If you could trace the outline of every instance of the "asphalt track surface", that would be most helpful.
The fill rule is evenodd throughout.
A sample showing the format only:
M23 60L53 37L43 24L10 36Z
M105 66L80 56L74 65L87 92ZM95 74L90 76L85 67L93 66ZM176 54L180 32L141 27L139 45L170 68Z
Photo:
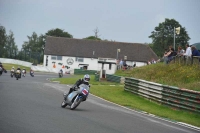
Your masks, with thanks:
M86 101L81 103L74 111L70 110L68 106L65 108L61 108L60 106L63 99L63 92L69 90L69 86L48 81L47 78L56 78L59 76L56 74L50 73L35 73L35 77L31 77L30 75L27 75L18 80L11 78L8 72L0 76L0 133L80 133L78 132L85 133L199 133L200 130L177 123L166 120L160 119L156 117L127 109L122 107L99 98L91 94ZM71 77L66 75L63 77Z

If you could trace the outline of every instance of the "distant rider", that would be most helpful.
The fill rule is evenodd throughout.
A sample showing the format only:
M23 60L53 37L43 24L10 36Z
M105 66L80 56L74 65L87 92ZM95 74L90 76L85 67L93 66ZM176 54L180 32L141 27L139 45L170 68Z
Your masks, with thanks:
M4 70L2 63L0 61L0 66L2 69L3 72Z
M33 76L34 71L31 69L30 70L30 75Z
M18 66L17 70L20 70L20 79L21 77L21 70L19 66Z
M26 69L24 67L22 71L26 74Z
M14 72L15 70L14 65L11 69L11 72Z

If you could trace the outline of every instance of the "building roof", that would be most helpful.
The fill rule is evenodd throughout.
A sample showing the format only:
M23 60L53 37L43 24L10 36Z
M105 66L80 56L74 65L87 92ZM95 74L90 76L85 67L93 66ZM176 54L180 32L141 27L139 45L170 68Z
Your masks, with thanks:
M45 49L44 54L47 55L69 56L75 57L96 58L117 58L117 49L120 49L120 52L118 52L118 59L124 59L124 56L127 56L127 61L132 61L147 62L147 61L152 59L153 58L157 60L158 58L157 56L149 46L144 44L136 43L113 42L109 41L89 40L83 39L74 39L62 37L56 37L48 36L46 39Z

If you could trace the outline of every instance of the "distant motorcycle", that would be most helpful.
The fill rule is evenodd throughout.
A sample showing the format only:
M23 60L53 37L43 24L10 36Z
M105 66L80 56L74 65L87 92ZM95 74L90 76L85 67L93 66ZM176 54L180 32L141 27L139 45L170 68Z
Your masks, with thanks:
M9 76L13 77L15 74L14 70L11 70L11 75Z
M15 76L17 81L20 77L20 72L21 74L20 70L16 70Z
M67 93L65 93L63 94L64 98L63 102L61 103L61 107L64 108L68 105L69 105L71 110L74 110L77 106L78 108L78 106L81 102L86 100L89 94L89 86L84 84L82 84L80 85L78 90L71 92L66 98Z
M59 78L63 77L63 74L60 70L59 73Z
M25 70L22 70L22 75L24 78L26 74Z
M0 68L0 76L1 76L3 72L3 68L1 66Z
M30 74L33 78L34 76L34 71L32 70L31 69Z

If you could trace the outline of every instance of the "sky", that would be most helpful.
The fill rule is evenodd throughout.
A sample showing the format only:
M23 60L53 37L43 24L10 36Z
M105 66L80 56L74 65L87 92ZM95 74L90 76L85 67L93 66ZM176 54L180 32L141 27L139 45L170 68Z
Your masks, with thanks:
M148 37L154 29L159 23L164 22L165 18L174 19L180 23L184 27L185 27L190 37L189 43L192 44L200 42L200 0L0 0L0 25L5 26L8 35L10 30L14 33L15 42L19 49L21 49L23 42L28 40L27 36L31 36L34 31L39 35L47 33L51 29L59 28L71 34L75 38L81 39L90 36L94 36L94 30L98 27L100 38L103 39L113 40L121 42L142 43L150 43L153 41Z

